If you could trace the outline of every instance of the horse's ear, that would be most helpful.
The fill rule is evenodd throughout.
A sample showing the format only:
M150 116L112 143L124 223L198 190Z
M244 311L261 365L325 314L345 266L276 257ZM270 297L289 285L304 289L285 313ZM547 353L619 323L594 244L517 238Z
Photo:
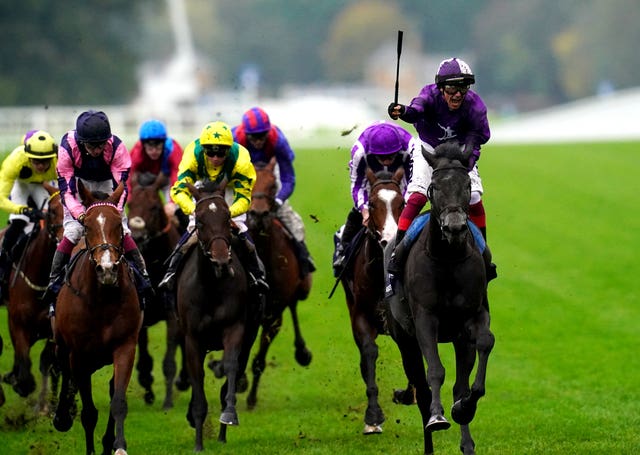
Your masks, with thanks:
M425 147L421 145L422 153L422 154L425 159L432 168L435 168L436 163L436 159L434 154L427 151Z
M217 189L218 192L224 195L226 187L229 181L227 177L225 176L218 186Z
M464 166L465 165L467 164L471 155L473 151L473 147L472 143L467 143L466 145L461 148L462 152L462 155L461 162Z
M109 196L108 201L109 202L114 204L117 205L120 199L125 188L125 183L122 179L119 184L111 195Z
M395 172L392 177L392 180L399 184L400 184L404 175L404 169L403 167L399 167Z
M370 184L373 184L376 180L375 174L371 168L369 167L367 167L365 173L366 177Z
M162 187L166 186L169 182L169 177L163 173L161 171L157 176L153 184L156 189L162 188Z
M78 179L77 184L78 189L78 193L85 207L88 207L95 202L96 199L92 195L91 191L86 188L81 179Z
M274 169L276 164L276 158L274 155L270 160L268 164L268 167L271 172L273 172Z
M201 196L201 193L199 189L191 183L187 182L186 185L190 192L193 197L197 200L199 200Z

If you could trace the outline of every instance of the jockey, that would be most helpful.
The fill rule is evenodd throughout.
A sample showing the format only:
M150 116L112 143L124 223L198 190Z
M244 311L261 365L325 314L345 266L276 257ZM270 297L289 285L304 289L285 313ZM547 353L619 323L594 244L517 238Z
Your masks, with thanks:
M175 216L179 221L183 233L189 220L170 198L170 187L177 181L178 167L183 155L183 150L180 144L174 139L168 136L166 127L161 121L152 119L145 122L141 126L139 132L139 139L130 150L131 158L131 183L136 183L141 175L150 175L156 177L160 174L166 176L166 183L162 189L165 201L164 210L170 220Z
M241 124L232 129L235 141L246 148L249 152L252 163L268 163L274 155L277 163L276 174L278 181L278 191L276 196L277 216L282 222L295 240L295 248L300 264L301 269L300 273L303 277L316 270L316 268L305 243L305 229L302 217L290 206L289 199L293 192L296 183L293 162L295 155L285 136L278 126L271 124L269 117L265 111L258 107L253 107L243 114Z
M400 167L404 168L404 175L401 184L401 189L404 195L411 173L411 153L414 148L419 148L419 143L407 130L394 124L380 121L369 125L360 135L351 150L351 159L349 164L351 183L351 193L354 205L347 217L346 222L335 235L336 249L334 255L334 276L339 276L345 264L345 250L362 226L366 226L369 219L368 202L369 184L365 174L368 167L375 173L384 170L393 173Z
M470 219L481 231L486 241L486 216L482 201L483 187L476 162L480 159L480 147L490 139L490 133L486 107L479 95L469 88L476 80L468 64L457 58L450 58L441 62L435 77L435 84L426 85L408 106L392 103L388 107L389 116L395 120L400 119L414 125L424 148L427 152L432 153L435 147L444 142L455 141L466 149L472 150L467 166L471 182L471 195L469 213ZM402 269L406 254L414 238L402 243L405 233L414 219L427 202L432 170L422 155L421 147L416 147L413 154L413 174L407 190L409 197L400 218L396 240L396 247L388 266L389 273L396 276ZM488 280L496 278L495 265L491 264L488 270Z
M64 213L64 237L57 247L52 263L49 285L43 297L44 301L49 304L53 324L55 309L55 301L64 279L65 267L69 262L73 248L81 240L84 230L82 223L84 219L86 208L78 196L78 181L82 181L85 187L91 191L100 191L111 194L121 181L126 182L131 164L131 159L127 148L118 136L112 135L109 120L104 112L89 110L80 114L76 121L76 129L63 134L58 152L57 172ZM142 302L152 293L152 288L143 258L129 231L126 215L123 209L126 201L127 192L126 187L118 206L122 214L122 222L124 235L123 244L125 258L134 265L141 276L136 282Z
M5 287L14 257L12 250L29 221L35 222L42 218L41 210L50 196L48 192L41 184L45 182L56 185L57 176L56 171L57 153L58 147L50 133L40 130L32 130L27 133L23 139L22 144L14 149L3 162L0 171L0 209L9 213L9 225L5 232L0 252L0 289Z
M199 182L210 181L221 182L224 178L228 179L227 190L227 200L232 200L229 209L232 220L239 230L238 237L242 240L241 244L245 249L251 288L263 296L270 288L265 280L264 267L248 234L245 223L246 215L251 203L251 194L256 178L255 169L251 163L248 151L238 143L234 142L230 127L224 122L219 121L206 124L199 137L186 146L180 165L178 179L171 189L171 198L189 217L189 226L172 254L171 262L159 287L171 292L175 290L175 275L186 250L184 247L194 230L195 222L195 202L186 184L195 184Z

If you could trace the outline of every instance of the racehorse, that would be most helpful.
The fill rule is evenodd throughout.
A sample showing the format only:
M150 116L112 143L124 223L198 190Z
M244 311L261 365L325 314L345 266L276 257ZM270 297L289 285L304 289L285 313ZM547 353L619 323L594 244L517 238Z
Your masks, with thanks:
M86 207L84 223L84 245L75 255L57 299L55 320L54 337L57 344L56 352L62 371L62 380L59 403L53 420L54 426L58 431L68 431L74 422L71 413L77 386L82 402L81 419L85 434L86 454L94 454L94 433L99 413L93 403L91 375L105 365L113 364L113 374L109 383L110 409L106 430L102 439L103 453L110 453L115 450L116 455L126 455L126 443L124 433L124 423L127 413L126 392L133 370L137 340L143 318L132 271L124 258L122 216L117 206L124 189L123 181L110 196L96 192L90 193L80 180L78 190Z
M398 220L404 205L404 201L400 185L404 174L404 169L400 168L393 174L386 171L375 173L368 167L366 174L370 186L368 203L369 215L367 227L358 234L356 242L341 278L349 311L352 333L360 354L360 372L365 383L368 403L364 418L365 422L363 433L367 435L382 432L382 424L385 419L384 413L378 402L378 387L376 381L376 364L378 356L377 335L384 334L382 304L384 294L383 249L395 234ZM396 397L396 400L408 404L413 403L412 389L409 385L405 396Z
M152 284L156 287L164 276L165 262L172 252L180 237L177 226L169 218L165 212L159 190L166 183L166 178L162 173L150 181L146 181L142 173L131 189L128 199L128 220L131 233L144 258ZM153 361L148 349L148 326L155 324L161 320L165 320L167 325L166 350L163 362L163 372L165 379L165 397L163 406L165 410L173 407L173 386L177 371L175 358L178 345L182 350L182 366L179 377L175 384L179 390L185 390L189 387L184 356L184 340L180 333L179 325L175 315L169 313L160 293L156 293L153 301L149 303L145 309L145 320L138 339L138 360L136 366L139 384L145 389L144 399L147 404L152 404L155 398L152 387L153 381L152 375Z
M434 154L422 151L433 172L428 192L431 208L430 218L409 254L404 269L404 287L406 299L391 299L387 318L392 336L399 348L407 378L416 388L416 398L422 417L425 454L433 454L432 432L449 428L450 424L445 417L440 392L446 374L438 353L438 343L453 343L456 361L456 379L453 389L454 404L451 412L453 420L461 427L461 451L466 455L474 454L474 443L469 430L469 424L475 416L478 401L485 393L486 368L489 355L494 343L494 337L490 329L490 321L485 263L468 224L468 213L470 194L470 181L466 165L470 151L463 153L457 145L446 143L436 147ZM477 354L478 364L473 385L469 388L469 382ZM423 355L428 365L425 376ZM390 254L387 247L385 258Z
M247 274L239 260L232 239L230 211L224 195L226 180L216 188L206 186L201 189L187 185L196 201L195 220L197 244L185 253L183 267L178 276L176 293L178 318L185 337L185 349L192 394L187 413L187 419L196 432L195 451L203 451L203 425L207 415L208 406L204 390L204 363L207 352L211 350L223 350L222 365L226 380L220 391L221 413L218 441L226 442L227 425L239 425L236 407L236 381L244 374L251 347L257 334L259 321L259 303L250 301Z
M48 307L40 298L48 283L50 267L57 243L62 239L62 228L63 210L59 191L55 186L43 183L50 196L44 210L44 219L33 224L31 232L19 242L21 253L14 263L8 282L9 288L7 304L10 335L14 350L14 362L12 370L5 378L19 396L26 397L36 389L35 379L31 371L30 349L38 340L47 339L40 357L41 389L35 410L46 415L54 404L48 400L50 377L52 384L52 391L56 394L59 372L55 359L50 320L48 316Z
M311 287L311 273L301 278L299 262L295 253L292 235L276 216L276 206L277 178L274 172L276 161L272 158L270 163L256 163L256 181L253 189L251 205L247 219L247 225L260 257L264 262L270 290L261 324L260 346L252 362L253 381L247 398L248 408L253 409L257 402L257 392L261 376L266 366L266 355L271 344L281 329L284 309L289 308L294 328L295 360L302 366L309 366L312 356L301 333L297 311L298 300L304 300L308 297Z

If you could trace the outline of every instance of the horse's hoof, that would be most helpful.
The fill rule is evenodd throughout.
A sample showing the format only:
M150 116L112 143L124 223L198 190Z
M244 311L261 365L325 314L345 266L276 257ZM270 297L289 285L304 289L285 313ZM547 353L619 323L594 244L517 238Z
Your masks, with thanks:
M382 431L382 426L377 424L373 425L371 425L365 424L363 432L364 435L380 434L383 430Z
M126 451L126 450L120 448L115 451L114 455L128 455Z
M475 415L477 407L477 402L468 399L464 405L461 399L454 403L451 410L451 414L454 421L460 425L468 425L473 419Z
M430 417L425 429L431 432L443 430L450 428L451 424L447 421L445 417L441 415L434 415Z
M300 349L296 350L295 354L295 358L298 364L302 366L308 366L311 362L312 358L312 354L308 349L304 348L305 349Z
M178 378L175 382L175 384L176 388L180 391L185 391L189 389L190 385L188 378L181 375Z
M144 396L144 400L147 405L151 405L154 403L155 399L155 394L150 390L149 390L145 392Z
M221 415L219 419L220 423L227 425L237 426L239 423L237 415L235 412L230 412L226 411L221 414Z
M56 430L60 432L68 432L71 428L73 423L73 419L66 415L61 417L57 412L53 419L53 425Z
M416 404L415 393L415 389L410 390L406 389L396 389L393 393L393 402L397 404L407 405L411 405Z

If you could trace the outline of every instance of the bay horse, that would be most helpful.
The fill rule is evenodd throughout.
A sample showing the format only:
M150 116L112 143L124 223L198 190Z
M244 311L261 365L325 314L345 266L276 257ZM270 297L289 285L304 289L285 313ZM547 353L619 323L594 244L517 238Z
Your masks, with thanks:
M109 383L110 407L106 429L102 439L103 453L126 454L126 443L124 433L124 423L127 412L126 393L133 369L138 335L143 319L132 270L124 259L122 215L116 206L125 188L122 181L110 196L99 192L90 193L80 180L78 189L86 208L84 223L84 245L80 243L57 299L54 338L57 344L56 353L62 372L62 380L59 402L53 421L55 428L59 431L68 431L74 422L70 410L74 405L76 390L80 393L82 403L81 420L85 435L86 454L94 454L94 433L98 418L98 412L94 404L92 394L92 374L104 366L113 364L113 374Z
M247 219L247 225L260 257L265 265L267 280L270 288L261 325L260 346L252 361L252 369L253 379L247 399L248 409L253 409L257 403L257 392L261 376L266 366L266 355L271 344L280 331L283 320L283 311L288 308L291 314L294 330L295 360L302 366L308 366L312 359L312 353L307 347L301 332L297 311L297 302L306 299L310 292L312 282L311 274L301 277L299 264L294 245L295 240L276 215L276 197L278 180L274 171L276 163L275 157L268 163L256 163L256 181L253 189L251 205Z
M165 263L180 239L178 228L165 212L159 190L166 184L166 176L160 174L151 181L145 181L142 174L136 183L135 181L128 197L128 221L132 236L145 260L152 285L156 288L165 274ZM178 345L182 351L182 367L176 385L179 390L185 390L189 387L184 354L184 341L175 315L163 300L164 294L156 291L153 301L149 302L144 314L145 318L138 339L138 358L136 366L138 373L138 381L145 390L144 399L147 404L152 404L156 398L152 388L153 380L153 360L148 348L148 327L162 320L166 321L166 350L162 366L165 379L165 398L163 404L165 410L173 407L173 387L177 370L175 358Z
M375 173L367 167L366 176L370 187L368 200L369 218L366 229L358 234L354 251L345 265L341 278L350 318L353 337L360 354L360 372L366 386L367 404L364 419L365 423L363 435L381 433L385 415L379 404L378 397L379 390L376 382L376 364L379 350L376 341L379 334L385 334L383 319L382 305L384 294L383 248L391 241L397 230L397 222L404 206L401 184L404 174L404 168L399 168L394 174L383 170ZM396 397L396 401L406 404L413 403L412 387L408 385L406 395Z
M24 239L19 242L22 246L20 257L16 259L9 277L7 306L10 336L14 349L14 361L12 371L4 378L19 396L26 397L36 389L36 382L31 370L32 363L30 353L31 347L38 341L42 339L46 340L40 358L41 388L36 407L37 412L47 414L55 404L55 397L49 398L49 378L52 384L52 393L56 392L59 374L54 352L55 346L53 342L48 307L40 298L48 283L50 267L57 244L62 238L62 226L63 212L60 194L57 188L47 183L42 184L50 195L46 204L43 208L44 219L33 224L33 229Z
M185 340L185 350L192 394L187 413L187 419L195 431L195 451L203 451L203 426L207 415L208 407L204 389L204 363L207 352L213 350L223 350L222 369L227 378L220 391L221 414L218 441L226 442L227 425L239 425L236 407L237 380L244 374L251 348L256 337L259 321L259 302L252 302L248 286L248 275L240 261L232 237L230 211L224 195L226 180L216 187L210 182L200 190L189 183L188 187L195 200L195 233L192 237L198 243L185 252L182 268L177 278L176 296L178 317Z
M438 343L453 343L456 361L456 379L453 389L452 419L461 426L460 450L466 455L475 454L475 445L469 430L469 424L475 416L478 401L484 394L488 358L495 341L490 328L490 321L485 263L468 225L468 214L471 186L466 166L471 149L463 153L456 144L446 143L438 146L432 154L423 149L422 153L433 170L432 181L428 191L431 208L430 218L409 253L404 269L404 291L407 299L389 299L388 322L392 336L399 348L407 378L416 388L417 403L422 416L425 454L433 454L432 432L449 428L450 424L445 417L440 392L446 374L438 352ZM478 363L473 386L468 387L477 354ZM388 247L384 254L387 261L391 251ZM426 376L423 361L423 355L427 365Z

